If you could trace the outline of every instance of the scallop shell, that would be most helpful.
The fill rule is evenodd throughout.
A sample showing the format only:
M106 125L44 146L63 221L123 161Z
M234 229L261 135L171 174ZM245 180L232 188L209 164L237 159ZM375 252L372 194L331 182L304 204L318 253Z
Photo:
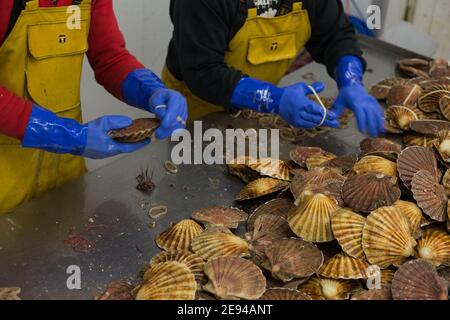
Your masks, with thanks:
M299 291L309 295L313 300L345 300L349 299L351 294L354 289L354 285L351 281L347 280L339 280L335 279L319 278L317 276L313 276L309 281L304 284L300 286Z
M384 207L372 212L367 218L363 231L363 248L369 262L382 268L386 268L393 264L401 264L414 253L414 249L416 242L412 236L408 220L402 214L399 210L394 207Z
M411 182L415 174L420 170L426 170L438 177L440 173L437 166L437 161L433 151L427 148L414 146L415 147L409 147L403 150L399 156L397 163L397 167L399 175L405 186L409 188L411 187Z
M369 264L363 260L360 260L349 256L344 253L341 253L336 255L324 263L322 267L319 272L321 276L334 279L363 279L368 278L368 272Z
M266 234L268 233L280 236L281 237L286 237L292 234L288 223L286 218L279 216L271 214L262 214L256 218L254 225L253 238L258 238L262 234Z
M394 105L387 108L385 112L385 117L391 126L406 131L410 130L410 125L411 123L420 119L424 117L423 113L419 110L411 106L405 107L407 106L400 106Z
M314 168L323 166L323 164L331 160L337 159L335 158L337 157L333 154L327 153L321 153L323 154L318 154L310 156L306 161L306 166L308 170L312 170Z
M181 263L172 261L154 265L146 271L144 278L144 282L139 289L136 296L136 300L194 300L197 287L194 275L187 266Z
M402 265L395 274L392 285L392 292L394 300L448 300L448 285L444 279L440 277L431 263L425 260L413 260Z
M436 135L441 131L446 130L450 130L450 122L442 120L436 120L423 119L412 122L410 125L411 130L417 133L424 135Z
M109 283L107 287L104 292L94 297L95 300L100 300L127 301L134 300L134 294L133 296L134 286L126 282L118 281L113 282ZM2 300L1 293L0 295L0 301Z
M337 170L340 174L345 174L352 169L356 162L357 162L358 158L356 154L351 154L349 155L336 157L336 158L329 160L321 164L321 167L323 167Z
M249 183L260 178L260 174L250 168L249 168L248 164L252 161L254 161L255 160L249 157L238 157L229 162L227 165L229 173L237 177L242 181L245 183Z
M416 200L418 205L423 211L427 215L434 220L443 222L447 220L447 202L448 200L443 187L439 183L436 179L436 176L425 170L419 170L414 176L411 189L415 200Z
M265 159L260 159L253 162L250 162L248 166L253 170L265 176L282 180L290 181L290 169L284 161L276 159L264 158Z
M365 156L357 162L353 169L354 172L359 175L364 174L371 172L384 174L384 175L392 177L397 177L397 167L396 163L379 156Z
M440 109L440 99L444 96L450 93L450 86L442 85L436 85L424 90L424 91L418 102L418 107L423 111L429 113Z
M307 159L313 155L326 153L323 149L315 147L297 147L297 148L290 151L290 157L292 161L293 161L302 167L306 167L306 163Z
M242 189L236 197L235 201L242 201L254 199L258 198L274 193L281 191L289 185L288 182L276 179L270 178L262 178L251 182Z
M407 76L412 77L428 77L430 68L431 68L431 62L423 59L415 58L410 59L408 58L409 59L404 59L399 61L398 64L398 69Z
M259 300L278 301L300 300L313 300L308 295L297 290L290 289L284 288L275 288L271 289L268 289Z
M142 119L137 119L133 121L132 125L126 128L117 130L112 130L108 133L109 137L120 142L129 143L134 143L142 141L151 138L158 127L160 126L161 122L158 118L144 118Z
M352 296L351 300L360 300L367 301L371 300L376 301L380 301L393 300L391 290L389 289L376 289L374 290L364 290L359 292Z
M303 278L308 277L316 273L322 265L324 258L322 252L314 245L300 239L284 239L274 243L265 249L265 254L267 258L261 265L271 273L273 277L284 282L288 282L296 278Z
M396 85L392 87L388 94L387 98L387 102L388 106L395 106L393 105L402 106L414 106L417 102L422 94L422 90L420 86L416 85L408 84L404 84L402 85Z
M450 131L440 131L438 134L438 140L435 146L442 160L446 163L450 163Z
M335 200L322 194L313 194L306 192L302 197L299 207L293 209L289 212L288 219L289 224L293 232L298 236L305 240L312 242L328 242L333 240L334 238L331 227L331 219L333 215L339 208Z
M342 192L344 202L352 209L357 212L363 212L368 213L381 207L393 205L401 196L401 192L396 183L396 179L384 175L379 173L366 173L368 174L358 175L348 178L344 184Z
M296 200L298 199L308 185L321 185L327 182L332 181L344 181L345 179L342 175L328 168L315 168L310 171L305 172L297 175L293 178L290 188L293 195Z
M445 95L440 98L439 103L440 108L442 115L446 118L444 119L450 120L450 93ZM449 128L446 128L446 130L450 130Z
M284 235L273 233L258 233L255 235L253 235L249 241L249 249L253 260L259 265L266 259L265 254L265 249L275 243L286 237Z
M363 250L362 243L362 234L366 219L362 216L349 210L340 209L333 215L332 220L332 230L335 237L344 252L350 256L358 259L365 260L366 258Z
M192 214L192 218L206 225L210 225L221 226L234 229L238 227L239 223L247 220L248 216L246 213L238 209L233 208L221 207L212 207L200 209L196 211Z
M20 296L21 290L21 288L19 287L0 287L0 301L6 301L21 300Z
M249 256L248 245L246 241L232 234L220 232L207 232L200 235L193 239L191 247L193 251L204 259L208 260L215 257L226 256Z
M197 281L201 281L204 277L203 268L205 263L203 259L199 256L188 251L178 251L174 252L162 252L153 257L150 262L151 267L157 264L172 261L178 262L183 264L187 266L191 271L194 275Z
M254 300L258 299L264 294L266 287L266 280L261 271L255 264L250 261L236 257L221 257L210 260L206 265L204 271L210 281L204 286L204 290L213 294L220 299L239 299Z
M450 169L448 169L445 173L442 179L442 185L444 188L445 192L447 196L450 196Z
M344 183L344 181L337 181L331 180L329 181L328 181L318 185L314 185L310 184L305 187L304 192L308 191L315 194L320 193L332 198L336 200L337 201L339 206L344 206L344 202L342 198L342 190ZM295 203L297 206L299 202L300 202L301 198L298 198Z
M394 85L405 84L406 84L407 80L400 78L388 78L386 79L381 81L374 85L370 90L370 94L379 100L385 100L387 97L390 91Z
M410 202L406 201L399 200L393 204L394 207L400 210L401 213L408 219L412 233L413 237L416 239L420 237L422 233L421 226L423 219L424 219L422 211L415 203Z
M430 148L434 146L438 141L437 137L433 135L425 135L413 133L408 133L403 136L403 141L405 145L409 147L412 146L416 146Z
M417 256L422 259L426 260L432 263L437 267L442 266L440 265L450 266L450 235L443 231L436 229L429 229L424 232L422 237L418 240L418 244L416 248Z
M156 244L162 249L168 251L175 251L188 250L191 244L191 241L197 236L203 232L203 228L199 224L194 221L190 219L186 219L179 222L157 236L156 240Z
M382 138L365 138L360 144L360 150L362 155L370 155L374 153L392 153L399 154L401 151L401 146L398 144L389 140Z
M271 214L282 217L287 218L288 213L294 206L293 202L289 199L274 199L258 207L250 216L247 222L247 231L252 232L254 228L254 223L258 216L265 214Z

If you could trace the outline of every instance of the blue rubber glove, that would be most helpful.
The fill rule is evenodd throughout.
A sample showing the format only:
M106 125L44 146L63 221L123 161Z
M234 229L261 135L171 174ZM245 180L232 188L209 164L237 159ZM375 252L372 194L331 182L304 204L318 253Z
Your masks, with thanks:
M378 101L365 90L363 83L363 63L359 57L353 56L343 56L338 62L336 70L336 79L339 89L339 94L332 109L339 117L346 107L352 110L357 120L359 131L366 134L376 137L385 132L384 123L384 113Z
M124 102L132 106L143 109L155 114L162 121L160 127L156 130L155 134L158 139L165 139L171 136L175 130L185 128L188 115L186 99L181 94L173 90L167 89L158 77L154 73L147 69L137 69L129 74L122 84L122 93Z
M60 154L71 154L93 159L101 159L111 157L123 153L131 153L149 144L150 140L135 144L121 143L116 142L107 135L109 131L115 129L119 129L130 126L132 122L130 118L122 116L106 116L83 125L72 119L58 117L55 113L38 106L34 105L27 126L22 142L23 148L34 148Z
M306 96L313 93L307 85L303 83L298 83L288 87L283 88L279 88L269 83L251 78L242 78L238 84L232 96L231 103L234 107L241 108L245 108L264 113L271 113L280 115L286 122L298 128L308 129L318 127L321 123L324 116L324 111L321 106ZM332 127L338 127L339 123L336 116L333 112L328 111L327 116L322 125ZM317 93L323 91L325 87L323 83L314 83L312 86Z

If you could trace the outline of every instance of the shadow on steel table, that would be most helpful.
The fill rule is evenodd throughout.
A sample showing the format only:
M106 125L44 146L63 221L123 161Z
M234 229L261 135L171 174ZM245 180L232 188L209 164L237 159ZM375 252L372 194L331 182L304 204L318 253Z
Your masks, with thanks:
M88 174L76 181L48 193L21 206L13 213L0 217L0 286L18 286L22 288L22 297L26 299L91 299L103 290L110 281L121 280L136 281L140 270L159 250L154 243L154 237L175 222L189 217L194 210L204 207L217 205L234 206L234 197L243 185L238 179L229 175L224 165L181 165L177 175L168 174L162 165L170 156L174 142L156 141L147 148ZM394 74L395 59L413 56L409 53L377 41L362 39L369 70L366 79L368 85ZM339 155L357 152L359 142L365 137L356 131L354 121L347 128L332 131L328 134L305 140L302 145L319 146ZM329 87L324 95L334 95L336 91L334 83L327 75L324 67L313 64L285 78L284 84L301 81L305 74L310 73L318 80L325 81ZM254 122L242 119L234 119L224 114L213 114L204 120L203 127L231 128L245 128L255 126ZM154 170L155 190L148 196L135 189L136 177L140 170L147 167ZM168 214L158 221L154 229L149 228L148 208L160 204L168 206ZM74 265L81 269L81 290L69 290L67 286L67 268ZM280 147L281 159L287 159L288 151L295 146L283 142Z

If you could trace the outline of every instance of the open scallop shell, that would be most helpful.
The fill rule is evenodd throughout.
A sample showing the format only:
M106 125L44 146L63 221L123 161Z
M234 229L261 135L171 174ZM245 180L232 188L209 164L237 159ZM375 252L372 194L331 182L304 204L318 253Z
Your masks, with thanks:
M259 300L279 301L300 300L312 300L311 297L304 293L297 290L284 288L275 288L271 289L268 289Z
M194 220L188 219L179 222L168 229L156 237L156 244L162 249L168 251L174 251L187 250L190 248L191 242L194 238L203 232L203 228L197 223Z
M299 291L309 295L313 300L346 300L350 298L350 296L355 288L355 286L351 281L347 280L320 278L314 275L309 281L304 284L300 286Z
M450 235L443 231L436 229L427 229L419 240L416 248L417 256L422 259L427 260L434 264L437 267L442 266L440 265L450 266Z
M421 259L407 262L398 269L394 277L392 285L392 292L394 300L448 300L448 285L444 279L440 277L431 263L425 260L419 260Z
M450 94L450 86L442 85L436 85L424 90L424 91L418 102L418 107L423 111L428 113L433 111L439 110L440 104L439 106L440 100L443 96Z
M328 242L333 240L334 238L331 227L331 219L333 215L339 208L336 200L325 195L321 194L313 194L309 192L305 192L301 197L301 201L298 207L293 209L289 212L288 219L289 224L293 232L298 236L305 240L312 242Z
M400 60L397 64L398 69L404 74L409 77L428 77L431 66L431 62L427 60L416 58L407 58L409 59L404 59Z
M349 256L344 253L341 253L336 255L324 263L322 267L319 272L321 276L334 279L364 279L368 277L368 272L369 264L363 260L360 260Z
M287 181L290 181L290 169L284 161L277 159L266 158L260 159L249 163L249 167L253 170L259 173L264 176L268 176L269 177Z
M389 140L382 138L366 138L360 143L360 147L361 155L373 155L374 153L399 154L401 151L401 146L398 144Z
M203 268L205 263L203 259L199 256L188 251L178 251L174 252L162 252L153 257L150 262L150 266L153 266L157 264L166 262L171 261L175 261L183 264L187 266L191 271L194 275L197 281L201 281L204 277Z
M450 122L442 120L436 120L423 119L412 122L410 125L411 130L417 133L424 135L436 135L441 131L446 130L450 130Z
M381 81L374 85L370 90L370 94L379 100L385 100L393 86L396 85L406 84L407 80L400 78L388 78L386 79Z
M139 289L136 296L136 300L194 300L197 288L197 284L194 275L186 265L175 261L170 261L157 264L149 268L144 275L144 282Z
M321 153L323 154L318 154L310 156L306 161L306 166L308 170L312 170L314 168L323 166L323 164L331 160L337 159L335 155L330 153Z
M261 270L252 262L238 257L220 257L211 260L206 264L204 269L209 281L204 287L204 290L213 294L220 299L238 299L255 300L260 298L266 290L266 280Z
M431 148L438 142L438 138L436 136L432 135L425 135L414 133L408 133L403 136L403 141L405 145L409 147L412 146L417 146L422 147Z
M344 202L352 209L357 212L361 212L368 213L381 207L393 205L401 196L401 192L396 183L396 179L379 173L366 173L368 174L358 175L348 178L344 184L342 192Z
M261 265L271 273L273 277L287 283L295 278L303 278L308 277L316 273L322 265L324 258L322 252L314 245L300 239L283 239L267 247L265 251L266 260Z
M247 231L252 232L254 228L254 223L258 216L265 214L271 214L282 217L287 218L288 213L294 206L293 202L289 199L285 199L275 199L268 202L258 207L250 216L247 222Z
M242 181L245 183L249 183L260 178L260 174L252 169L247 165L251 162L256 161L250 157L237 157L228 163L227 165L229 173L237 177Z
M402 106L414 106L417 102L422 93L422 90L420 86L411 84L404 84L402 85L396 85L392 87L387 96L387 102L388 106L395 106L393 105Z
M212 207L200 209L196 211L192 214L192 218L206 225L210 225L221 226L234 229L238 227L239 223L247 220L248 216L246 213L238 209L225 207Z
M161 121L156 118L145 118L141 119L137 119L133 121L132 125L124 129L112 130L107 134L116 141L127 143L134 143L142 141L151 138L156 130L160 125Z
M289 184L285 181L271 178L262 178L251 182L242 189L236 197L235 201L244 201L258 198L274 193L278 192L286 188Z
M217 232L207 232L200 235L193 239L191 247L193 251L204 259L208 260L215 257L226 256L247 256L249 255L247 242L239 237L229 233Z
M377 289L373 290L364 290L359 292L355 294L351 297L351 300L360 300L367 301L371 300L376 301L380 301L393 300L391 290L389 289Z
M400 210L401 213L408 219L411 229L412 234L415 239L419 238L422 234L421 225L424 218L422 211L415 203L401 200L399 200L393 204L394 207Z
M444 119L450 120L450 93L448 93L440 98L439 103L440 108L442 115L446 118ZM449 128L446 128L446 130L450 130Z
M443 186L441 186L436 178L436 176L425 170L420 170L415 174L411 184L411 188L414 198L417 202L418 206L422 209L425 214L434 220L443 222L447 220L447 203L448 199L445 193Z
M297 147L297 148L290 151L290 157L292 161L293 161L302 167L306 167L306 163L307 159L313 155L322 154L326 152L322 149L317 147Z
M415 174L420 170L426 170L431 173L435 175L436 177L440 177L440 173L437 166L437 161L435 156L432 150L424 147L412 146L414 147L409 147L403 150L399 156L397 163L397 167L399 175L405 186L409 188L411 187L411 182Z
M397 177L397 167L396 163L386 159L382 157L369 155L364 157L357 162L353 169L354 172L359 175L364 174L371 172L384 174L384 175L392 177Z
M397 265L403 263L406 259L414 254L414 249L416 242L412 236L408 220L396 207L384 207L372 212L367 218L363 231L363 248L368 260L372 265L376 265L382 268L386 268L393 264Z
M410 130L410 125L411 123L420 119L424 117L423 113L415 107L409 106L400 106L394 105L387 108L385 112L385 116L386 120L392 127L400 129L406 131Z
M363 216L346 209L340 209L333 215L332 220L332 230L335 237L345 253L352 257L363 260L367 259L366 258L363 250L362 243L362 238L363 230L366 220Z

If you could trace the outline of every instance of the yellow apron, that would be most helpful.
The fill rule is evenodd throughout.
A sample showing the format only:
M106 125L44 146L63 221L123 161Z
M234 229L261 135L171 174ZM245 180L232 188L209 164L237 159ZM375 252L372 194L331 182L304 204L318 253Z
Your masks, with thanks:
M67 22L72 13L67 13L67 7L53 7L39 8L39 0L28 1L13 29L0 48L0 84L19 96L32 101L62 116L81 121L80 94L80 83L84 54L88 49L88 37L90 22L91 0L83 0L79 6L81 10L81 29L68 29ZM80 176L86 172L84 158L68 155L59 155L33 149L23 149L19 140L0 135L0 214L10 211L20 204L48 190Z
M309 40L311 36L311 27L309 16L302 3L293 3L293 10L288 14L272 18L258 17L256 8L249 8L246 22L233 38L229 45L229 50L224 57L227 65L233 67L254 78L277 84L286 73L290 66ZM222 107L208 103L193 94L183 81L177 80L165 66L162 73L162 80L169 87L182 93L187 98L189 107L189 121L200 119L210 113L223 111Z

